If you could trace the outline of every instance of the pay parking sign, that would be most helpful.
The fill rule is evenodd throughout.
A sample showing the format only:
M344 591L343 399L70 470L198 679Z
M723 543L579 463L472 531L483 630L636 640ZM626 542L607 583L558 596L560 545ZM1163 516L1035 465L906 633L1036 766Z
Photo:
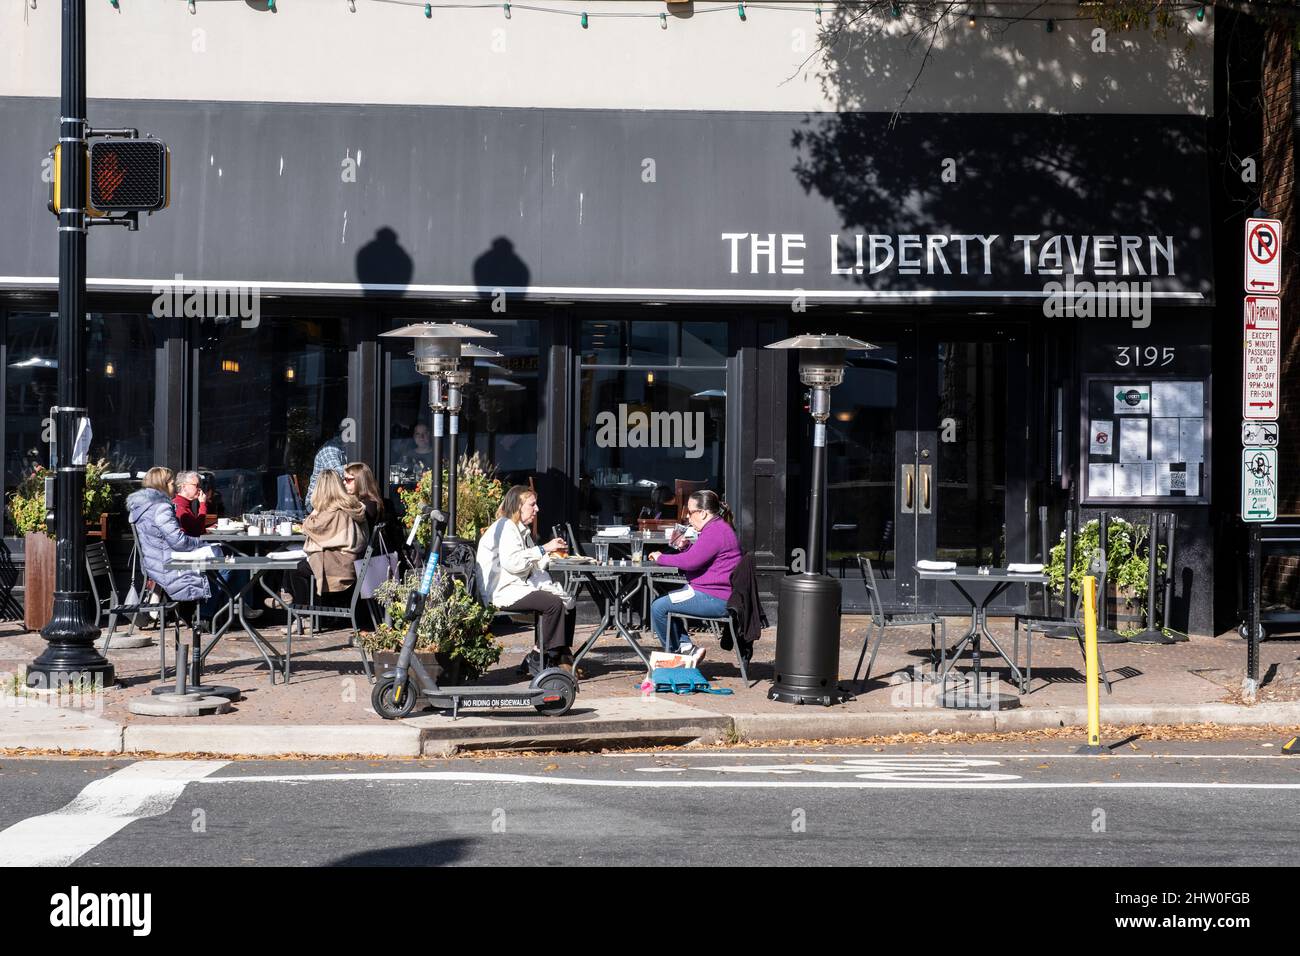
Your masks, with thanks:
M1277 490L1276 479L1277 449L1264 447L1249 447L1242 450L1242 492L1241 515L1244 522L1270 522L1277 518Z

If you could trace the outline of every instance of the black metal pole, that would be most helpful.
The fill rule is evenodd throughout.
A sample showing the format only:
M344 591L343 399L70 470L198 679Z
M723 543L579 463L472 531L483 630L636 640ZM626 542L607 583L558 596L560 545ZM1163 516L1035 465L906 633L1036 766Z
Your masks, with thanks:
M56 573L52 619L42 632L49 645L27 668L27 686L54 687L79 678L111 684L115 668L92 647L100 632L89 612L90 594L86 591L83 511L85 463L74 464L73 453L78 423L85 415L85 353L83 331L85 308L86 246L86 71L85 0L62 0L62 65L60 111L60 157L58 387L59 406L53 411L57 467L55 511Z
M1175 534L1177 522L1177 513L1170 512L1167 516L1166 531L1166 562L1163 617L1163 627L1167 630L1171 628L1171 611L1173 603L1174 591Z
M811 476L810 506L808 540L808 573L820 575L825 572L825 558L823 545L824 535L823 520L824 516L823 493L825 477L826 449L824 443L814 441ZM824 433L825 425L817 422L814 427Z
M1174 644L1174 639L1167 636L1157 625L1156 617L1157 597L1157 575L1159 540L1157 522L1158 514L1152 511L1149 515L1148 538L1148 563L1146 617L1144 629L1135 635L1130 636L1128 640L1134 643L1157 644Z
M448 382L448 399L447 471L448 475L447 484L448 503L447 512L448 520L447 541L459 541L457 533L457 472L459 417L462 393L462 384L455 382Z
M444 420L441 380L435 376L430 376L430 402L433 418L431 490L431 507L436 510L442 510L442 467Z

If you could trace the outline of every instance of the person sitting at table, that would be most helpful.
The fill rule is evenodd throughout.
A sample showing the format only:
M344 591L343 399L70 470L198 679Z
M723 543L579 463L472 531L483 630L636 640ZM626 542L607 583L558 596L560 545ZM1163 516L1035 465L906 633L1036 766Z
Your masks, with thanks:
M173 498L175 490L172 469L155 465L147 472L141 489L130 494L126 499L129 521L134 527L139 544L142 568L146 576L160 586L171 600L183 603L202 602L200 616L208 620L225 603L225 595L220 593L214 595L207 574L197 570L167 570L166 565L174 552L189 552L205 546L196 536L185 533L178 520Z
M367 541L364 505L347 491L337 472L326 470L319 475L311 505L312 511L303 521L305 559L289 574L291 590L295 604L309 604L314 584L316 593L323 596L343 592L356 581L355 561L364 553Z
M669 635L667 624L669 611L708 617L725 617L731 592L731 576L742 557L730 510L714 491L702 490L691 494L687 501L687 520L698 535L693 544L681 537L674 539L673 546L686 549L674 555L656 551L647 555L650 560L682 571L688 583L685 588L657 598L651 605L651 615L654 631L666 651L692 654L696 651L681 621L675 621L674 634Z
M175 477L177 492L172 500L174 505L178 522L183 532L194 537L201 537L205 529L205 518L208 513L208 495L202 490L200 474L194 471L182 471Z
M540 613L542 651L546 656L543 667L555 666L571 671L576 602L546 571L553 553L566 548L564 539L557 537L540 546L535 544L529 528L539 511L536 493L526 485L515 485L508 490L498 510L498 519L484 531L478 543L476 565L477 586L482 599L505 612L536 612Z

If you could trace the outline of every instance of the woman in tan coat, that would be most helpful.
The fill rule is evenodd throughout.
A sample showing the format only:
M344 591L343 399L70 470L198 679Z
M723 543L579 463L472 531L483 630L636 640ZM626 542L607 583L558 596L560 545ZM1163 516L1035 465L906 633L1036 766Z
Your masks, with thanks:
M327 469L319 475L312 497L312 511L302 523L305 536L306 568L301 563L294 576L293 591L295 603L306 603L310 596L308 590L314 578L316 594L323 595L344 591L355 583L356 574L354 562L364 554L367 541L365 508L359 500L347 492L338 474Z

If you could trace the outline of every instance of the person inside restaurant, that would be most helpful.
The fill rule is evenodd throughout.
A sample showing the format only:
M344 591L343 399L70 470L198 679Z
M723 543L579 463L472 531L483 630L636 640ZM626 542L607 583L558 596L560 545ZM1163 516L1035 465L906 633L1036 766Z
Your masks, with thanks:
M654 631L666 651L691 655L697 651L680 621L674 621L674 634L668 634L668 613L673 612L710 617L725 617L731 592L731 575L741 561L742 553L734 529L731 511L715 492L708 490L694 492L687 500L687 520L698 535L692 544L682 537L674 539L673 546L685 549L674 555L655 550L648 555L650 560L680 570L688 581L686 587L657 598L651 605L651 615Z
M364 552L367 543L366 510L362 502L346 490L343 481L335 471L327 469L319 474L310 506L312 511L303 521L306 558L289 574L290 588L295 604L310 604L313 586L316 594L326 597L345 591L357 580L355 562Z
M515 485L508 490L498 510L498 519L484 531L478 543L476 575L480 599L506 612L536 612L540 615L542 651L546 656L542 666L553 666L572 671L572 644L574 632L576 601L545 571L553 554L568 550L565 541L558 536L541 545L535 545L529 529L539 510L536 493L525 485Z

